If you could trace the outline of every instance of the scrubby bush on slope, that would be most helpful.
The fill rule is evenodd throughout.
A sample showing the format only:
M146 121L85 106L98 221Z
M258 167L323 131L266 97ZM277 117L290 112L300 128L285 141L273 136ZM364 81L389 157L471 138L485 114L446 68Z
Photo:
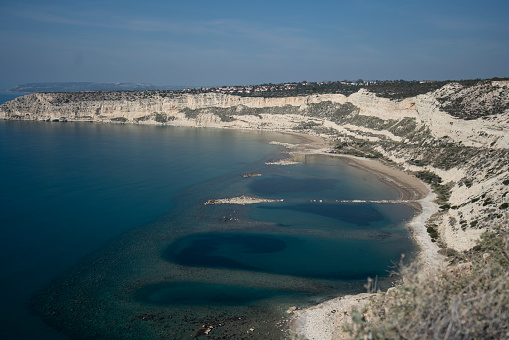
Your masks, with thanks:
M402 285L378 296L366 310L352 313L352 322L346 326L351 338L357 339L509 339L509 234L498 231L485 234L478 246L468 253L458 255L451 265L436 272L420 273L417 264L407 267L402 267L399 272L402 281Z

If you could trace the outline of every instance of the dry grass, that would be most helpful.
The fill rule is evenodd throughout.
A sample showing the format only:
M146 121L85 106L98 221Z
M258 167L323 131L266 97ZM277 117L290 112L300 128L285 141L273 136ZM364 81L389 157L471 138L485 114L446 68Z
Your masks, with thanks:
M399 273L402 283L399 287L377 297L365 310L352 313L352 322L345 327L352 339L509 339L509 234L498 231L484 235L479 245L475 250L454 259L452 265L433 273L423 273L418 271L418 265L400 268Z

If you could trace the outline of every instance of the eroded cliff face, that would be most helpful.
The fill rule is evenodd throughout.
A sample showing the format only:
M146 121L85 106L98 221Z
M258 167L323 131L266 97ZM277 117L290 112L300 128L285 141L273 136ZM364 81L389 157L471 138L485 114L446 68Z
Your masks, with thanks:
M188 94L159 91L124 92L46 93L38 93L20 97L0 107L0 118L7 119L61 121L88 121L145 124L159 124L260 129L295 129L298 125L316 124L344 131L343 127L337 127L330 122L343 126L350 123L347 130L359 130L376 135L388 135L382 131L390 127L387 122L394 124L411 118L415 121L414 132L424 128L436 139L446 138L453 142L467 146L507 148L509 144L509 137L506 132L509 125L509 110L502 114L468 120L456 118L441 110L444 105L440 101L449 93L457 101L457 87L451 85L434 92L398 101L379 97L363 89L347 97L340 94L332 94L279 98L245 97L213 93L197 94ZM349 113L348 118L343 112L330 112L339 109L346 104L352 105L356 108ZM324 108L325 112L320 112L320 108Z
M250 129L267 129L281 131L298 131L321 136L337 143L336 151L369 157L378 157L418 174L435 186L435 190L443 190L441 197L442 211L430 220L429 227L438 232L446 246L459 250L470 249L483 231L500 225L507 227L509 175L507 170L509 165L509 87L503 81L465 88L453 82L436 91L402 100L381 98L363 89L349 96L334 94L276 98L246 97L212 93L192 94L161 91L123 92L40 93L20 97L0 106L0 119L59 121L85 121L115 123L171 125ZM464 120L458 107L468 111Z

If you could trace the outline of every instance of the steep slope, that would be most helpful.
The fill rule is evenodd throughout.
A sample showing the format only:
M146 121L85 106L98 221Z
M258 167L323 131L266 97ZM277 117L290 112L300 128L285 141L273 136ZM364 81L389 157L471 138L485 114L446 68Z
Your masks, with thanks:
M320 136L336 142L335 152L378 158L401 168L411 171L432 184L440 196L442 211L430 219L428 229L435 239L437 232L443 245L458 250L471 249L482 232L500 225L507 227L509 179L509 91L508 82L481 81L470 84L449 83L436 91L400 100L382 98L364 89L347 96L339 94L325 94L309 96L271 98L257 97L244 97L214 93L191 94L167 91L40 93L23 96L0 106L0 119L59 121L84 121L114 123L175 125L251 129L267 129L281 131L299 131Z

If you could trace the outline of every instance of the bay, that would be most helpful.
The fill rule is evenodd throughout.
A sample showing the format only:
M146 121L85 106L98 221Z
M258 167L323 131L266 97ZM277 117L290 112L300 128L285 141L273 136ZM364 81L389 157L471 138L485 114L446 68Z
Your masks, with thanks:
M0 184L3 194L0 199L2 237L0 254L4 260L0 290L2 305L1 331L12 339L103 338L193 338L204 324L214 327L209 337L277 339L284 336L286 309L291 306L303 308L337 295L362 292L367 278L378 276L382 288L390 287L388 269L403 253L412 255L416 248L405 225L416 211L403 204L341 203L337 200L389 200L397 198L397 192L368 172L351 167L336 157L308 156L305 163L283 166L265 164L286 157L281 146L269 142L296 142L293 136L267 132L147 126L0 121ZM279 199L283 201L249 206L229 205L204 205L208 200L243 195ZM242 177L246 173L260 173L260 177Z
M0 224L2 234L0 252L2 263L0 297L1 304L0 331L11 338L51 338L58 336L42 324L39 318L28 315L27 306L30 297L82 257L104 246L110 240L133 228L143 225L172 210L172 199L180 190L203 180L226 174L274 151L278 147L267 144L270 134L260 133L244 133L236 131L146 126L129 126L92 124L0 121Z

